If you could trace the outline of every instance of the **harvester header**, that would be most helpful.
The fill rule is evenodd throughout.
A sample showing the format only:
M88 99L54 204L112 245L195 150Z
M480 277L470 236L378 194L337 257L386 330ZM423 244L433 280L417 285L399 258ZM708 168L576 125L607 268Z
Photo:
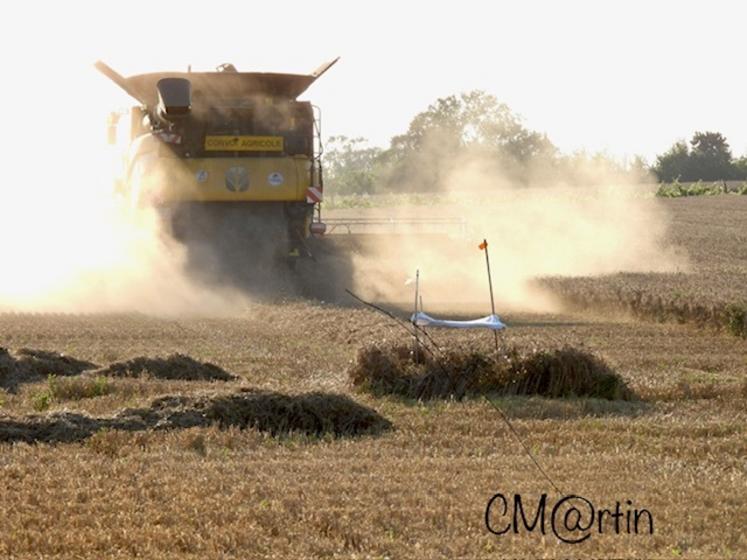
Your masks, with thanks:
M154 106L157 102L157 83L164 78L179 78L189 80L193 91L200 91L209 99L234 98L258 95L290 100L294 100L303 93L322 75L338 61L339 57L322 65L310 74L294 74L251 72L237 72L232 65L222 65L220 70L213 72L159 72L139 74L128 77L123 77L102 61L95 62L95 67L143 105Z

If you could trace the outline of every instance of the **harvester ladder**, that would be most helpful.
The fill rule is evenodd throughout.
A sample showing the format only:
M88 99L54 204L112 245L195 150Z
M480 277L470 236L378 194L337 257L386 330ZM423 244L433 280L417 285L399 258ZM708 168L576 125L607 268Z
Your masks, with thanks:
M311 180L311 185L316 187L323 191L323 183L322 160L323 151L322 132L322 117L320 107L312 104L313 118L313 134ZM316 204L316 221L321 221L321 204Z

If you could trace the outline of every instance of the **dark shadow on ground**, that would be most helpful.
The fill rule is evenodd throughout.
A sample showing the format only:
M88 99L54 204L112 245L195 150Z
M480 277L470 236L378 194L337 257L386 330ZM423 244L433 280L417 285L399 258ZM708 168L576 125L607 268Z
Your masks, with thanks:
M198 361L186 355L177 353L171 355L166 358L136 357L126 361L114 363L104 368L97 370L92 374L113 377L134 377L147 376L158 379L194 381L235 381L238 377L211 363Z
M102 368L96 364L54 352L24 348L12 353L4 348L0 348L0 388L12 393L17 392L19 385L44 381L50 376L61 377L69 377L84 374L95 376L120 377L149 377L157 379L195 381L235 381L238 377L209 362L201 362L183 354L173 354L165 358L155 357L136 357L126 361L114 363Z
M21 384L43 381L50 375L63 377L79 375L83 372L100 367L93 363L63 355L55 352L23 348L12 353L5 348L0 348L0 388L10 392L16 392Z
M278 298L291 298L296 297L338 302L348 301L344 291L351 285L353 277L353 254L360 249L351 237L341 236L319 239L312 237L302 240L297 236L291 236L282 204L264 203L202 203L182 205L170 215L164 215L167 232L173 229L175 238L185 248L187 273L207 289L223 286L242 292L259 301L272 301Z
M195 397L183 396L167 396L154 400L149 407L125 409L110 418L96 418L81 414L64 412L45 415L33 415L17 418L0 418L0 442L52 443L81 441L104 429L133 431L182 429L217 425L222 428L252 428L278 436L296 433L319 436L350 437L379 434L390 429L392 424L373 409L363 406L344 395L321 393L286 395L274 392L244 390L233 394Z
M624 417L633 418L649 414L653 409L653 404L639 400L629 401L611 400L592 398L570 398L556 399L537 397L488 395L487 397L493 405L498 407L508 417L512 419L538 419L573 420L588 417Z

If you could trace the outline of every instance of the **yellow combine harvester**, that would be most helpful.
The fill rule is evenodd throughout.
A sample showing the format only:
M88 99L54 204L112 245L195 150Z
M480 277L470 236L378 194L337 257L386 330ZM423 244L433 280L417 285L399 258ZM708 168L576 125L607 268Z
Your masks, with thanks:
M309 75L239 72L230 64L221 65L215 72L159 72L123 77L101 61L94 66L139 102L130 111L130 144L127 154L123 190L134 205L158 208L174 236L192 248L199 245L210 248L202 254L221 253L222 259L211 264L245 263L244 268L266 267L271 259L280 255L294 257L312 255L307 241L310 236L323 234L326 228L321 221L320 208L323 190L319 111L309 102L296 99L335 63L336 58ZM110 138L116 136L116 119L111 120Z

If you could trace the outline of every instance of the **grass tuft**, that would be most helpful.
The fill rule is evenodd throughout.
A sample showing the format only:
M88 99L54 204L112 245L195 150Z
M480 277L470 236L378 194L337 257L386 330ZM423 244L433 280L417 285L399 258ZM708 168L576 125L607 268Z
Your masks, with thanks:
M97 376L92 378L58 378L54 376L50 376L48 380L48 385L49 391L53 399L61 401L68 400L79 400L103 396L113 392L113 388L109 380L101 376Z
M726 325L729 332L735 336L747 338L747 307L743 305L731 304L726 308Z
M207 449L206 442L205 438L203 434L198 434L189 438L186 444L187 449L194 452L203 457L207 456Z
M54 401L75 401L103 396L112 393L114 389L107 378L99 376L92 378L60 378L54 375L49 375L46 388L33 394L31 398L33 408L40 412L47 410Z

